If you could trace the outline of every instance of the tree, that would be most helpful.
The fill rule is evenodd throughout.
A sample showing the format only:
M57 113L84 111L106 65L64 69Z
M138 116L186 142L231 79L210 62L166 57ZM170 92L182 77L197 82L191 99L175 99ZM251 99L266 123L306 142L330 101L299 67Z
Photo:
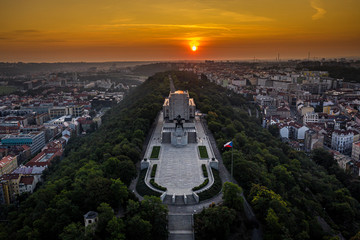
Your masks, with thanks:
M120 179L111 179L112 183L110 187L113 198L113 206L118 206L121 204L123 204L128 197L128 189Z
M272 124L274 125L270 125L268 128L268 130L275 138L276 136L276 138L280 136L280 131L278 127L276 126L278 125Z
M109 240L125 240L125 226L122 220L123 219L118 218L114 216L108 223L106 229L107 232L110 236Z
M83 240L85 239L84 234L84 226L79 222L75 223L73 222L64 228L63 232L59 235L60 239L65 240Z
M131 181L136 175L136 171L134 163L126 156L120 155L122 156L119 156L121 159L115 157L111 157L104 162L103 166L102 166L106 177L115 179L119 178L127 185L129 185Z
M243 209L243 202L242 191L241 187L233 183L229 182L225 182L223 185L223 195L224 205L225 205L230 208L232 208L238 211L242 211Z
M125 161L121 161L118 166L119 176L120 174L120 179L128 186L130 185L131 181L136 175L136 169L134 164L131 160L127 160Z
M162 204L161 200L157 197L151 196L145 196L143 201L141 201L141 205L140 210L141 210L140 215L143 219L148 220L151 224L152 225L151 236L155 239L167 239L168 235L167 224L167 218L168 210L166 206Z
M272 208L269 208L265 219L266 223L266 228L267 226L268 231L266 235L266 239L273 240L281 239L281 226L279 222L279 219L275 212Z
M354 236L349 240L360 240L360 231Z
M215 206L217 207L212 207L205 209L200 213L195 215L194 227L197 239L215 239L219 240L223 239L227 239L231 231L231 227L234 223L236 216L236 211L225 206Z
M336 160L334 159L333 155L324 149L320 148L315 148L312 153L312 157L313 161L319 165L323 166L327 170L331 168L332 166L337 164Z
M99 221L97 227L96 232L101 233L103 233L105 230L108 223L114 216L114 212L110 205L106 203L101 203L99 207L97 208Z
M138 215L136 215L129 219L129 220L126 227L126 235L127 239L138 240L151 239L155 239L157 238L152 238L151 231L152 230L152 226L150 222L143 219Z

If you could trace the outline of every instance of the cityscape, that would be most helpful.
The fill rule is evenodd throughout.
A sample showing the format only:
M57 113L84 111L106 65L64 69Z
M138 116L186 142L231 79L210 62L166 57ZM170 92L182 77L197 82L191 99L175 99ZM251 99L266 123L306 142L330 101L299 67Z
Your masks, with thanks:
M313 0L290 2L281 0L269 1L155 1L119 2L108 0L102 1L51 2L36 0L17 4L9 1L1 2L0 61L0 239L34 239L85 240L96 239L173 240L216 239L272 240L283 239L360 240L360 43L359 3L351 0L345 2Z

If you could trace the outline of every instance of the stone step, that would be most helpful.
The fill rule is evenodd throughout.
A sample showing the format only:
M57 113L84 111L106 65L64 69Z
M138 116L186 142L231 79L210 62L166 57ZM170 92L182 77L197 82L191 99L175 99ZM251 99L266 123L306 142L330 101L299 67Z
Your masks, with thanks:
M192 233L190 234L185 234L173 233L175 234L170 233L168 237L168 240L193 240L194 238L193 239L193 235Z
M190 205L195 204L197 203L193 195L187 195L187 204L185 204L183 195L179 195L175 196L175 203L172 202L172 195L166 195L166 196L163 202L164 204L173 205Z
M191 232L191 234L193 230L192 221L192 215L178 214L169 214L168 217L168 230L171 232L178 231L182 231Z
M192 240L194 239L192 214L186 214L182 213L178 214L171 214L171 212L168 216L168 225L169 235L168 239L175 240Z

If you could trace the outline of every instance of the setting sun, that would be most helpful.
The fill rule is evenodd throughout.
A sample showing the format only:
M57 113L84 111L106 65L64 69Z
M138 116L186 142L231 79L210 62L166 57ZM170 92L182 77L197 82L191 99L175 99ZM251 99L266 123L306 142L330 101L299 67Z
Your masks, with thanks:
M192 51L196 51L197 49L198 48L194 45L191 47Z

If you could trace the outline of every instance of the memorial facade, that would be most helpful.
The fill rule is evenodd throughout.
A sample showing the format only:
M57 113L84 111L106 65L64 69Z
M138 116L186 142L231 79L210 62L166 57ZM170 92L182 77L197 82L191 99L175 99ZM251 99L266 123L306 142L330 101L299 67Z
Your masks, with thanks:
M195 115L195 109L196 107L193 98L189 98L189 92L179 90L174 92L170 92L169 97L165 99L163 106L163 117L164 119L162 131L162 143L170 143L174 146L178 147L185 146L190 143L196 143L197 138L195 125L194 121Z

